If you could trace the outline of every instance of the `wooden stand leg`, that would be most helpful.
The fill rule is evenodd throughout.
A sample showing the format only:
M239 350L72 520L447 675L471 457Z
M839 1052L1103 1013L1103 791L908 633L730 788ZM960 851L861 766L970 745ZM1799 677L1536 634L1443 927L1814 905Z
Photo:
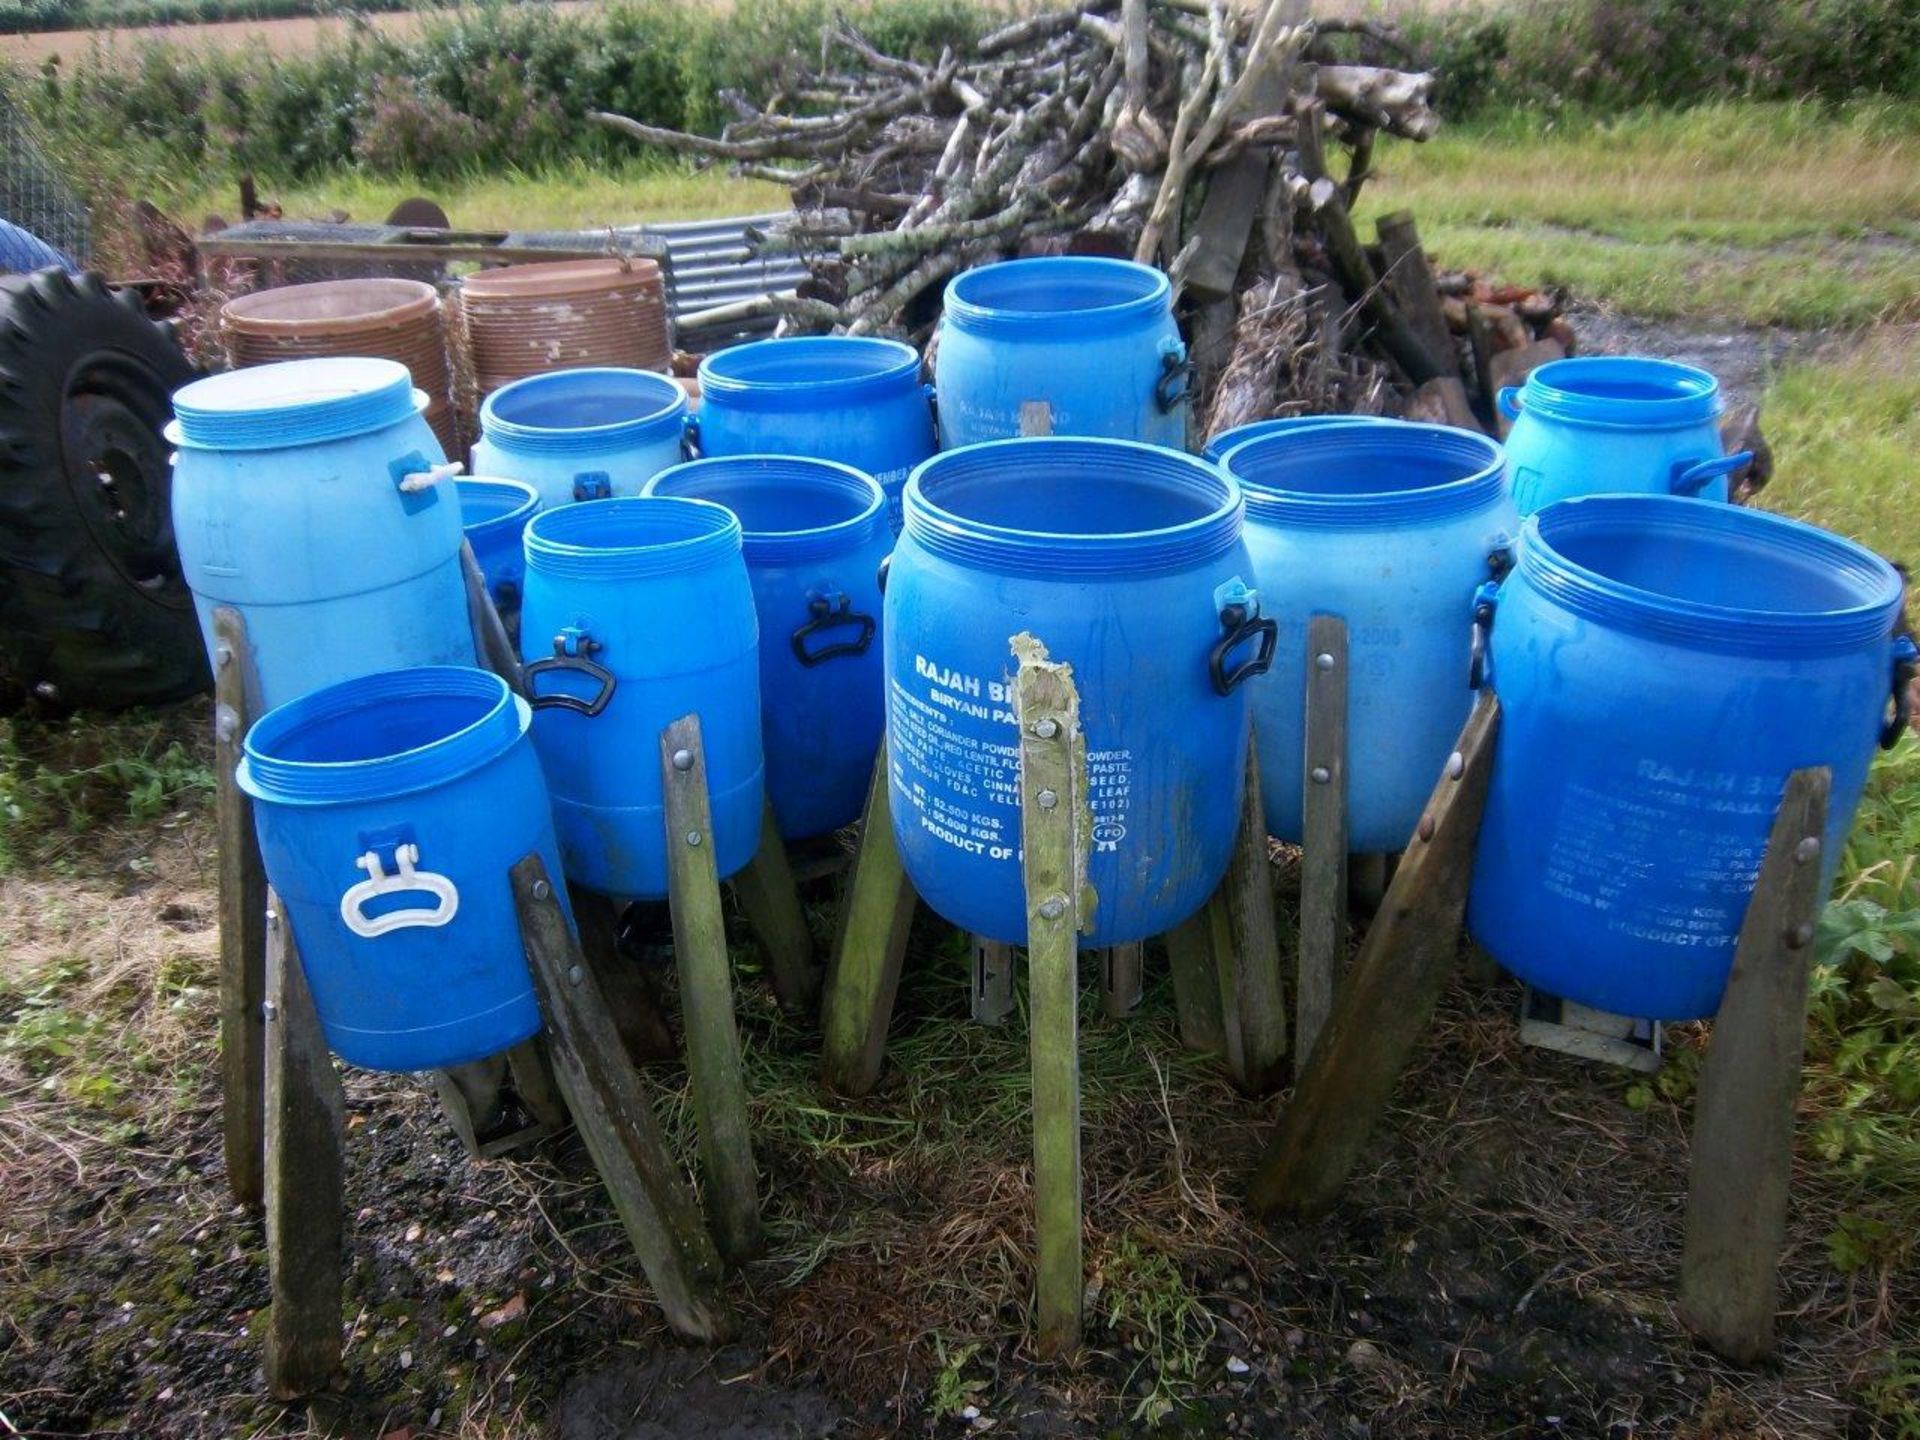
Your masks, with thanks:
M1182 1044L1190 1050L1220 1054L1225 1047L1217 955L1231 948L1231 920L1223 897L1216 896L1206 907L1165 936L1173 982Z
M976 934L970 937L971 965L971 1017L977 1023L989 1026L1002 1026L1010 1019L1014 1010L1014 984L1013 979L1014 947Z
M266 1333L265 1371L269 1393L282 1400L326 1390L338 1371L342 1350L344 1230L344 1093L323 1036L292 937L276 899L262 913L265 922L271 1035L266 1051L265 1201L271 1300Z
M1243 790L1240 823L1228 874L1222 888L1231 943L1216 952L1226 1065L1236 1085L1249 1094L1266 1094L1280 1083L1288 1041L1270 863L1256 746L1250 737ZM1217 917L1210 928L1218 944L1223 932Z
M245 734L257 709L257 687L244 620L236 609L221 607L215 611L215 754L220 950L220 1020L224 1156L230 1191L236 1202L253 1209L263 1203L263 1067L267 887L249 799L238 787L234 778Z
M1110 1019L1121 1019L1131 1015L1138 1006L1142 997L1144 962L1144 945L1137 942L1098 949L1090 953L1098 968L1103 1014Z
M740 1044L734 1014L730 964L715 860L708 787L698 717L690 714L668 726L659 737L666 819L669 893L682 1012L708 1215L722 1256L734 1263L756 1254L763 1240L758 1207L756 1170L751 1147Z
M1333 1008L1252 1181L1250 1200L1257 1214L1312 1216L1331 1207L1381 1118L1413 1046L1425 1029L1457 954L1475 843L1490 779L1499 702L1486 692L1470 718L1425 811L1381 908L1335 998Z
M731 881L736 898L767 959L772 984L782 1009L793 1015L810 1014L818 999L822 977L814 961L812 938L786 850L770 804L764 807L760 842L752 863Z
M1829 770L1797 770L1789 779L1737 942L1729 981L1716 1017L1696 1105L1679 1299L1681 1320L1710 1347L1735 1362L1749 1363L1773 1352L1780 1248L1786 1225L1795 1107L1801 1084L1811 944L1820 904L1821 854L1831 782Z
M1070 1354L1080 1346L1083 1286L1079 1071L1077 1046L1078 948L1090 838L1085 742L1079 727L1079 702L1068 667L1046 660L1044 648L1028 634L1012 642L1020 664L1014 687L1021 736L1020 787L1024 883L1027 909L1035 1157L1036 1275L1039 1350L1050 1358Z
M889 810L886 748L881 746L862 819L860 841L842 904L837 938L823 1002L822 1083L830 1090L850 1098L868 1094L878 1080L916 900L894 840Z
M1343 618L1319 613L1310 618L1307 641L1303 794L1303 845L1295 1045L1295 1072L1304 1067L1330 1012L1346 939L1348 874L1347 739L1348 717L1348 635Z
M684 1338L713 1342L731 1337L735 1320L722 1292L720 1260L694 1200L671 1155L656 1116L651 1093L631 1064L537 855L527 856L514 866L511 875L522 938L545 1023L556 1080L671 1327Z
M616 1028L635 1065L676 1060L680 1051L668 1021L659 994L644 967L619 953L618 940L621 906L609 897L570 884L568 892L583 953Z
M470 542L462 541L461 562L467 594L469 617L474 633L477 657L481 665L504 678L516 693L525 695L524 681L519 657L487 589L483 573L474 555Z

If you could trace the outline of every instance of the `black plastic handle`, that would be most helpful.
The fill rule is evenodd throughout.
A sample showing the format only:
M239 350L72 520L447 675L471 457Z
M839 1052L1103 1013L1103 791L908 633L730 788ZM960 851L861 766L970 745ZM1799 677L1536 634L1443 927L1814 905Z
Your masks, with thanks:
M812 667L834 658L864 654L870 646L878 625L873 616L851 610L850 597L840 593L836 602L827 596L816 596L809 601L810 619L795 630L791 637L791 647L802 666ZM808 637L820 632L847 626L859 626L858 639L839 640L810 651L807 644Z
M688 414L683 422L680 446L682 458L687 461L703 458L699 417L694 414Z
M1163 414L1171 412L1189 396L1196 366L1183 350L1166 352L1162 357L1162 373L1156 382L1154 394L1156 403Z
M1892 712L1883 726L1879 739L1880 749L1887 750L1894 746L1911 722L1911 687L1916 675L1920 673L1920 662L1912 651L1910 640L1906 648L1896 654L1892 668Z
M1269 671L1276 649L1278 632L1277 621L1259 615L1258 608L1236 603L1223 607L1220 616L1225 633L1210 651L1209 668L1213 686L1218 694L1226 696L1244 680ZM1231 653L1241 645L1257 636L1259 643L1256 653L1229 670L1226 663Z
M608 707L617 687L617 679L612 671L583 655L565 654L566 639L557 636L554 655L525 665L522 672L531 710L563 709L589 717L598 716ZM561 692L542 696L533 693L538 676L551 672L568 672L586 675L598 683L598 689L589 699ZM590 640L580 642L595 652L602 647Z

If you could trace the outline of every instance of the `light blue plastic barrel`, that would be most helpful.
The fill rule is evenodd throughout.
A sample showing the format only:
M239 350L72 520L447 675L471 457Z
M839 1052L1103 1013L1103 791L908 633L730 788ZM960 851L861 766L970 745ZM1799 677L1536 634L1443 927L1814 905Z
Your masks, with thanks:
M958 275L947 286L935 365L940 439L943 449L1025 434L1121 437L1183 450L1186 441L1190 365L1172 313L1169 279L1154 267L1099 256L1025 258L983 266Z
M708 355L699 368L701 410L695 421L698 447L704 456L789 455L839 462L874 476L887 494L892 529L899 530L900 492L911 469L937 449L929 388L920 383L920 354L906 343L873 337L811 336L752 341Z
M1724 453L1717 422L1723 406L1719 382L1707 371L1675 362L1636 357L1584 357L1547 363L1532 371L1523 386L1502 388L1497 402L1514 425L1506 441L1516 503L1523 516L1559 500L1600 493L1677 494L1723 501L1728 497L1728 475L1751 460L1751 452Z
M435 1069L482 1059L531 1037L541 1024L522 949L508 871L527 854L537 854L556 881L562 873L540 768L527 737L530 712L498 676L468 667L423 667L365 676L324 688L264 714L247 735L237 781L251 797L267 876L284 906L328 1044L343 1060L369 1068L400 1071Z
M1276 434L1293 434L1332 426L1389 423L1384 417L1346 414L1333 415L1309 415L1274 418L1251 422L1222 431L1207 442L1203 450L1205 458L1218 462L1228 451L1250 440Z
M1246 505L1245 536L1264 610L1280 624L1279 645L1271 675L1251 687L1264 803L1269 833L1296 844L1302 839L1304 752L1309 619L1318 613L1342 617L1348 629L1347 799L1350 848L1361 853L1403 849L1470 709L1471 627L1464 622L1477 588L1491 579L1490 561L1518 528L1500 446L1485 435L1410 421L1285 430L1256 438L1229 450L1221 464L1241 483Z
M539 507L539 493L526 482L494 477L473 477L457 480L465 533L493 599L503 612L517 611L524 578L523 530Z
M884 624L890 803L903 863L919 894L945 920L994 940L1023 944L1027 925L1019 859L1018 732L1013 707L1011 638L1028 632L1073 670L1086 740L1092 831L1088 878L1097 896L1090 946L1131 942L1165 932L1200 909L1225 872L1237 825L1249 723L1249 681L1271 663L1274 627L1253 590L1238 485L1217 466L1183 453L1119 440L1054 438L991 442L942 453L917 468L905 491L905 525L888 573Z
M820 835L853 823L861 812L884 726L882 649L877 633L883 603L878 572L894 544L883 492L875 479L849 466L777 455L699 459L670 469L649 482L647 494L709 500L733 512L743 528L743 553L758 612L760 683L766 790L781 834L790 839Z
M611 368L583 368L548 372L512 382L489 394L480 408L481 437L470 452L472 473L523 480L538 491L543 509L579 500L637 495L647 478L685 457L683 445L688 405L685 391L671 378L648 371Z
M520 639L534 714L533 737L545 771L568 878L591 889L624 899L663 898L668 888L660 736L668 725L691 713L700 719L714 833L709 837L720 876L733 875L752 858L760 831L763 785L756 616L738 522L730 511L705 501L661 497L594 501L539 512L525 531L527 570Z
M1490 678L1503 707L1468 911L1470 932L1505 968L1546 991L1615 1013L1668 1020L1708 1016L1717 1009L1770 828L1789 774L1798 767L1829 766L1833 780L1821 864L1831 880L1876 748L1904 727L1895 700L1911 671L1912 642L1894 638L1902 585L1892 566L1858 545L1810 526L1750 509L1652 495L1562 501L1527 520L1491 614Z
M423 417L427 397L413 388L405 366L384 359L322 358L271 364L210 376L177 391L167 437L176 447L172 498L176 540L210 655L214 655L213 612L219 606L237 608L246 622L264 708L275 707L323 686L355 676L414 665L472 664L476 659L459 556L462 534L460 503L442 450Z

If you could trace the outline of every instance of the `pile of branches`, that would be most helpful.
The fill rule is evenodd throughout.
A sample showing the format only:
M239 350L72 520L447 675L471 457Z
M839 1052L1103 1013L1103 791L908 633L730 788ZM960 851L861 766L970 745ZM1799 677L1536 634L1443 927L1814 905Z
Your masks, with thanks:
M603 112L593 118L641 141L791 187L793 218L755 240L761 252L804 256L810 277L795 290L730 307L702 322L776 311L788 329L929 337L945 279L978 263L1022 254L1113 254L1163 266L1172 277L1193 356L1205 430L1288 410L1404 410L1417 387L1460 382L1471 353L1449 333L1431 271L1404 216L1376 247L1361 243L1351 217L1381 131L1421 141L1436 131L1430 74L1340 60L1334 44L1357 46L1365 60L1396 55L1397 38L1370 22L1309 20L1305 0L1271 0L1251 10L1214 0L1099 0L1021 18L930 64L882 53L843 18L827 26L819 58L762 105L725 95L738 117L717 138L666 130Z

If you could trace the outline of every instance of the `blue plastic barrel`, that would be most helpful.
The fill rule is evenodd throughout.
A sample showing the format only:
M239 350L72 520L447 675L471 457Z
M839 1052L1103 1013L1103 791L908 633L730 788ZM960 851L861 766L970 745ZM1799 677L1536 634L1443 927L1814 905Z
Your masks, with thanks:
M539 493L526 482L492 477L469 477L457 481L465 534L496 604L504 611L517 611L524 578L523 531L539 506Z
M855 822L861 811L884 726L882 649L876 637L882 608L879 571L894 543L882 490L873 478L849 466L777 455L701 459L671 468L649 482L647 494L708 500L737 516L762 639L759 661L766 790L781 834L791 840L819 835Z
M529 711L498 676L469 667L424 667L357 678L316 691L264 715L248 733L237 782L252 798L266 874L286 910L327 1043L343 1060L370 1068L400 1071L432 1069L479 1060L531 1037L541 1024L522 949L508 870L531 852L559 879L559 857L539 765L527 738Z
M1203 448L1205 458L1218 462L1232 449L1251 440L1274 434L1292 434L1331 426L1385 423L1384 417L1346 414L1280 417L1256 421L1233 427L1214 435Z
M1604 492L1691 495L1724 502L1728 496L1728 475L1752 459L1750 451L1724 455L1717 422L1723 406L1719 383L1710 372L1675 362L1636 357L1586 357L1551 362L1533 370L1522 387L1503 387L1498 404L1514 425L1505 443L1513 470L1514 499L1523 516L1559 500Z
M1164 932L1200 909L1224 875L1237 826L1249 723L1247 680L1271 663L1274 628L1251 587L1239 488L1222 470L1195 456L1121 440L1054 438L990 442L940 454L917 468L905 491L905 524L888 575L884 624L891 818L907 873L929 906L955 925L1002 942L1024 943L1026 923L1019 854L1018 740L1012 693L1012 637L1028 632L1073 670L1086 740L1092 822L1089 879L1098 899L1089 945L1130 942Z
M758 843L763 797L756 617L738 522L729 510L704 501L664 497L611 499L541 511L525 531L527 570L520 639L534 712L533 737L546 774L568 878L591 889L626 899L664 898L668 886L659 734L688 713L700 720L714 831L710 843L722 878L746 866Z
M899 530L900 492L911 468L937 449L929 387L920 384L920 357L912 347L898 341L870 337L812 336L753 341L713 353L699 367L701 410L697 420L698 447L707 456L787 454L838 462L872 475L887 493L892 529Z
M1270 834L1297 844L1302 838L1304 717L1310 616L1342 616L1348 631L1347 801L1350 848L1363 853L1403 849L1470 709L1471 629L1463 622L1478 587L1490 579L1489 557L1509 543L1517 526L1500 446L1483 435L1443 426L1408 422L1378 422L1270 432L1233 448L1221 463L1242 485L1246 506L1245 538L1264 609L1280 626L1274 673L1251 688L1265 812Z
M1190 367L1171 309L1171 289L1166 275L1151 266L1101 257L1065 256L1022 259L983 266L958 275L947 286L935 365L940 441L947 448L1030 433L1134 439L1178 449L1185 448Z
M1833 782L1822 862L1831 879L1878 743L1896 733L1887 718L1896 665L1912 645L1893 638L1901 586L1893 567L1856 543L1755 509L1644 495L1559 502L1523 523L1514 570L1501 586L1491 614L1491 679L1502 705L1491 788L1480 836L1468 917L1471 934L1509 970L1549 992L1615 1013L1662 1019L1700 1018L1716 1011L1775 811L1794 768L1830 766Z
M513 478L535 486L544 509L578 500L637 495L647 478L685 457L683 446L688 404L685 391L671 378L648 371L611 368L583 368L548 372L513 382L487 395L480 412L481 438L472 446L472 473Z
M423 417L427 397L412 387L406 367L385 359L323 358L271 364L210 376L178 390L166 436L176 447L172 500L175 535L210 655L215 607L234 607L245 620L266 709L339 680L414 665L471 664L476 660L459 557L462 534L460 503L440 446Z

